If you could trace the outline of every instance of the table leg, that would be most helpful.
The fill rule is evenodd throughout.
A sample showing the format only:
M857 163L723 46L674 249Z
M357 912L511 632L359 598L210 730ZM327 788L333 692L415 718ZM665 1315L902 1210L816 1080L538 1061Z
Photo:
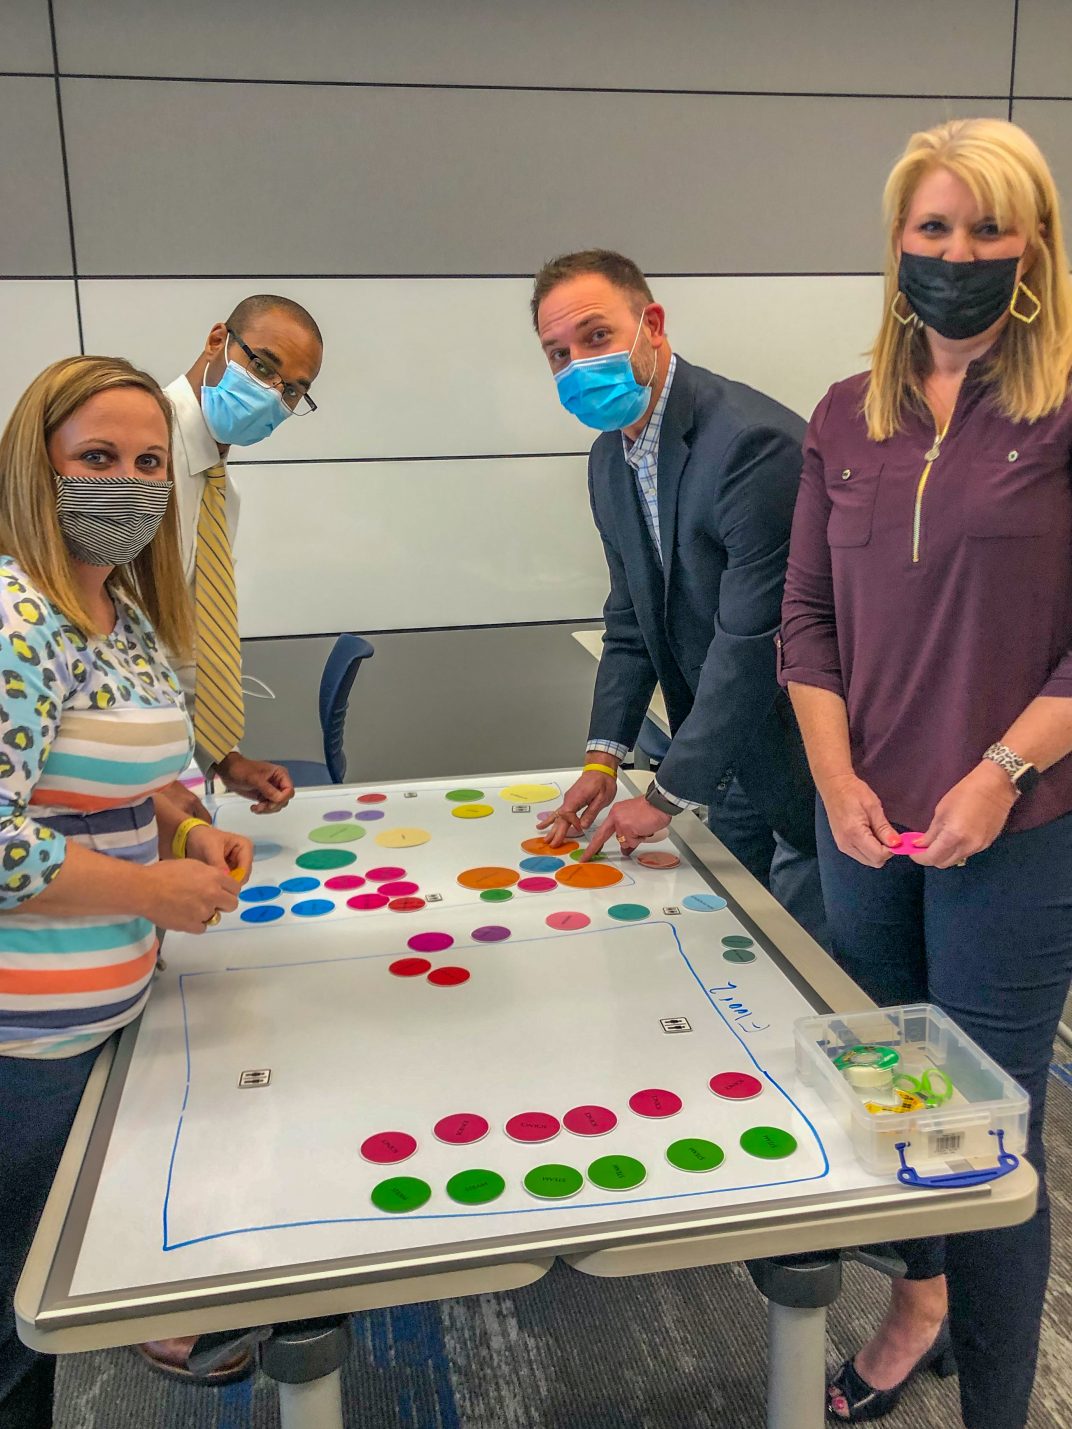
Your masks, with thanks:
M821 1429L825 1421L825 1361L826 1307L796 1308L769 1300L768 1305L768 1368L767 1429Z
M342 1406L341 1371L336 1369L318 1379L296 1384L278 1383L281 1429L344 1429Z

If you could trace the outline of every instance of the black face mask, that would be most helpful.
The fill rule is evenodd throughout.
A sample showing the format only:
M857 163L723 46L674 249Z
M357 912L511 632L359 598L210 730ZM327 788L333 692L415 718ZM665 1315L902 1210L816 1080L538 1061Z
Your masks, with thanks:
M1018 258L987 259L968 262L951 262L938 258L901 252L898 286L914 312L923 323L947 339L965 339L977 336L991 326L1010 308L1017 283Z

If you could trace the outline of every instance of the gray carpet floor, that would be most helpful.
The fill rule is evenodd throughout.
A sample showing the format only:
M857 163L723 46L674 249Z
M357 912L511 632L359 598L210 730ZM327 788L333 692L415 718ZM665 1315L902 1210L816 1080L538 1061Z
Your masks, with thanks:
M619 1280L597 1280L558 1266L540 1282L518 1292L415 1306L354 1317L354 1345L343 1378L348 1429L761 1429L764 1423L765 1306L742 1267L731 1266ZM56 1429L274 1429L279 1418L273 1390L263 1379L212 1391L173 1387L139 1363L128 1350L64 1357L58 1375ZM1072 1071L1055 1069L1049 1092L1048 1139L1055 1226L1054 1259L1030 1429L1068 1429L1072 1416ZM887 1284L873 1272L850 1264L843 1293L829 1316L829 1359L833 1364L854 1350L875 1318ZM952 1429L960 1424L955 1383L928 1376L911 1387L896 1414L883 1421L891 1429Z

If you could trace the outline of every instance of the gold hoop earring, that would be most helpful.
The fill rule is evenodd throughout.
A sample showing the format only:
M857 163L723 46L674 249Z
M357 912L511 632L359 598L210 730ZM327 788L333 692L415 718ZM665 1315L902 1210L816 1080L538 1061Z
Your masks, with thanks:
M891 314L902 327L920 324L917 316L908 305L907 298L904 299L907 309L907 316L902 316L898 309L898 299L905 296L899 289L895 294L890 307Z
M1042 309L1041 300L1028 288L1026 284L1020 281L1015 289L1009 310L1012 316L1026 325L1030 325L1035 321ZM1035 306L1028 317L1017 310L1017 301L1021 292L1025 294Z

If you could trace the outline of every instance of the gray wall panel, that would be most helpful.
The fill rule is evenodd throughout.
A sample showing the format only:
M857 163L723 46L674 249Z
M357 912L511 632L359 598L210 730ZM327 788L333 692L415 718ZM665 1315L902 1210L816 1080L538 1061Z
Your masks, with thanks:
M56 0L61 68L86 72L361 81L798 91L1000 94L1008 90L1013 0L792 0L677 0L655 5L646 0L547 0L535 7L492 0L409 0L401 7L374 0L326 0L307 12L258 0L189 0L179 7L147 6L135 0Z
M1015 87L1018 94L1072 97L1072 4L1067 0L1020 0L1017 41Z
M353 691L347 728L348 780L397 779L571 766L582 757L597 663L571 637L572 625L372 636L376 656L362 667ZM323 758L315 705L320 675L332 643L331 639L280 640L243 643L244 671L265 681L278 698L246 700L247 732L242 746L253 758Z
M1072 244L1072 101L1017 101L1014 110L1014 120L1029 132L1039 145L1051 166L1061 198L1066 244Z
M28 277L72 272L54 83L51 78L0 77L0 133L4 138L0 178L0 274Z
M0 25L0 71L52 72L53 62L48 14L47 0L4 0Z
M910 132L964 109L944 101L562 94L552 104L536 94L67 80L63 88L80 268L85 273L278 273L282 270L308 273L526 273L556 251L592 242L621 246L651 272L872 270L879 252L878 206L885 174ZM969 111L1001 114L1003 102L972 102ZM137 135L137 144L115 142L122 134Z

